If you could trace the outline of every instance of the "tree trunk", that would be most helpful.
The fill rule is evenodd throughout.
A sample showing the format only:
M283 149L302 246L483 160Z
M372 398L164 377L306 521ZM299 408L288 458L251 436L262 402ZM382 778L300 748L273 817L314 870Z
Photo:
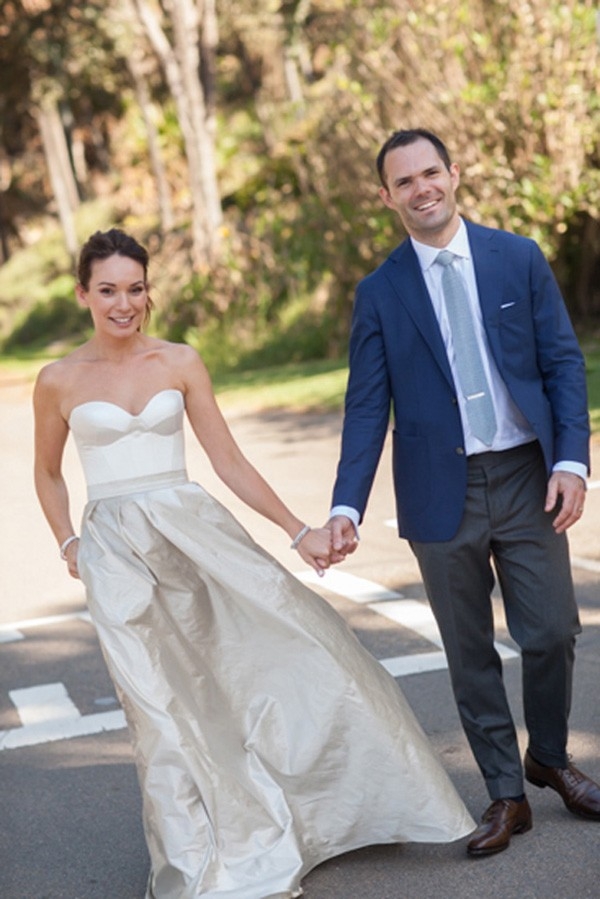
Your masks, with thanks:
M2 264L10 258L10 249L8 241L7 232L3 209L4 204L3 197L3 192L0 187L0 264Z
M52 187L67 248L70 255L75 258L78 246L73 215L79 204L79 198L64 131L56 102L52 99L46 98L37 109L37 116Z
M192 200L192 232L194 263L198 268L214 262L217 253L219 236L218 231L222 216L217 180L213 138L208 127L203 89L200 80L199 29L200 25L198 9L191 0L170 0L169 5L174 35L175 51L170 44L153 10L146 0L133 0L140 20L161 63L174 100L183 137L188 164L190 189Z
M200 11L201 26L200 41L200 76L204 97L207 125L214 137L216 126L216 68L218 37L218 23L216 13L215 0L198 0Z
M140 108L146 131L149 158L157 190L161 230L164 234L172 230L174 225L174 218L169 186L165 167L162 160L159 143L158 132L154 120L154 112L145 77L133 57L128 58L128 63L134 83L137 101Z
M172 13L176 56L179 63L193 131L195 137L200 165L200 179L207 223L209 256L213 256L217 248L218 240L218 230L222 220L222 212L216 174L216 164L214 144L215 116L209 116L206 104L204 90L201 80L200 33L204 30L200 10L193 0L168 0ZM202 13L210 12L210 6L214 18L214 4L209 0L202 0ZM210 38L211 30L209 26L208 34ZM216 33L212 39L216 41Z
M10 247L8 237L8 217L5 211L4 195L11 183L11 168L8 156L4 149L0 147L0 249L1 253L0 258L0 264L2 264L10 258Z

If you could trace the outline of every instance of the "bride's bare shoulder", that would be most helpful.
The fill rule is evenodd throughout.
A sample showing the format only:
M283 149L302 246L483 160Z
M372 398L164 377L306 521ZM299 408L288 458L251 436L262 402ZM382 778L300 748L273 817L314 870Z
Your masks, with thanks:
M191 366L201 365L201 360L196 350L188 344L178 343L160 340L158 350L163 354L166 361L171 365L178 367L182 366L186 367Z
M48 363L41 368L36 378L36 386L48 389L56 389L63 385L69 385L72 381L77 379L80 375L81 368L85 361L86 357L83 346L61 358Z
M81 347L64 357L44 365L38 373L35 383L33 396L35 408L57 408L62 409L65 402L78 388L85 379L87 373L86 356Z

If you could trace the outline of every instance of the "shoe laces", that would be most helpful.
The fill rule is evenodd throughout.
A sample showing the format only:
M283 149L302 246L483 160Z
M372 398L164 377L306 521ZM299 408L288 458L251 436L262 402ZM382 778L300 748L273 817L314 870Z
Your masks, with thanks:
M586 779L582 773L572 764L572 757L569 753L567 757L567 767L563 769L557 769L560 771L561 779L573 787L577 786L583 783Z

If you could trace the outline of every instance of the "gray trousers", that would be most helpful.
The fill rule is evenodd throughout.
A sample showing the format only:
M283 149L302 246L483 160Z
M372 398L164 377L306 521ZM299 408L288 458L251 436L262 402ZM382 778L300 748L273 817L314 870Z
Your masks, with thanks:
M495 650L491 595L494 584L493 561L501 590L509 632L521 649L524 714L531 754L542 764L563 767L567 764L566 750L572 686L575 637L580 628L572 581L566 535L556 535L551 524L556 513L544 513L547 477L538 442L502 452L489 452L469 458L466 508L459 531L451 541L436 543L411 543L444 644L452 684L462 724L492 800L523 793L523 773L517 737L504 686L501 660Z

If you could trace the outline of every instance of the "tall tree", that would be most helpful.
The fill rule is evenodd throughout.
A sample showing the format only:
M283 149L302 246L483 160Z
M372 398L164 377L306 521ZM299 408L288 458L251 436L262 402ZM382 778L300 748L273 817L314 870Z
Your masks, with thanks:
M174 227L175 221L167 170L162 155L158 130L156 123L158 117L149 82L157 66L156 57L147 46L145 35L140 23L133 0L113 0L113 14L104 26L111 35L130 72L136 99L145 128L149 162L156 188L162 233L167 233Z
M210 69L205 66L202 70L207 81L205 86L201 79L201 47L203 39L213 41L216 25L214 3L201 0L165 0L165 9L169 15L168 25L173 36L173 45L169 40L161 21L160 11L148 0L133 0L141 22L162 65L176 108L187 157L192 207L192 233L194 261L198 268L213 264L218 256L222 212L217 179L214 136L214 112L207 106L206 97L212 103L213 90Z
M59 108L51 85L46 84L42 87L38 85L40 97L36 113L53 191L67 249L71 257L75 257L78 247L74 215L79 205L79 195Z
M63 97L63 91L59 81L50 74L43 75L34 69L31 74L32 82L31 89L44 150L47 166L67 249L73 259L77 251L77 241L74 214L79 204L79 194L74 170L60 111L60 102ZM21 0L26 14L33 16L45 12L50 6L49 0ZM46 60L38 57L38 61L44 64ZM46 52L43 48L40 56L45 56ZM43 47L41 42L35 46Z

